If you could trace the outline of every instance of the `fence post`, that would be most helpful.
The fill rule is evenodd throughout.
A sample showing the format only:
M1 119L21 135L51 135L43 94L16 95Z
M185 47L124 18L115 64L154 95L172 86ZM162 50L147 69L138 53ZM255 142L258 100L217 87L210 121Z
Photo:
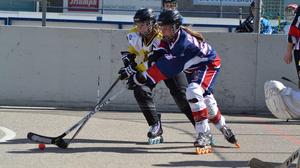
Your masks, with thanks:
M260 33L260 26L261 10L261 0L255 0L255 7L254 22L254 32L256 33Z
M46 20L47 6L47 0L41 0L42 2L42 26L46 26Z

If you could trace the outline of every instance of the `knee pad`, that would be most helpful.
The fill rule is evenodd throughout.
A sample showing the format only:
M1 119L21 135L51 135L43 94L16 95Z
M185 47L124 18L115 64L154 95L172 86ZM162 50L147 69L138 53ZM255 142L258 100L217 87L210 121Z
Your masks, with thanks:
M209 119L213 119L218 113L219 109L218 108L217 103L213 95L214 94L209 94L211 95L207 95L204 97L204 101L206 105L206 106L208 109L208 117Z
M192 112L195 112L200 111L206 108L206 104L205 106L203 95L204 91L200 85L196 83L190 83L187 88L186 91L186 97L188 101Z

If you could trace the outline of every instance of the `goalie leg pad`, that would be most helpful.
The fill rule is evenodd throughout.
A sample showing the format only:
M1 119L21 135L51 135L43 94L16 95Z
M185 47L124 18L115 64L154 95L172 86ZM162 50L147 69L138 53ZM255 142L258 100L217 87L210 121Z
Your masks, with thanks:
M283 90L280 94L282 96L283 100L286 105L288 109L289 114L293 117L291 118L300 118L300 92L299 90L295 90L291 88L288 87L284 89Z
M286 88L281 82L272 80L271 81L267 81L264 86L265 98L266 104L268 108L274 116L280 119L291 119L292 117L290 113L291 113L285 102L282 97L281 92Z

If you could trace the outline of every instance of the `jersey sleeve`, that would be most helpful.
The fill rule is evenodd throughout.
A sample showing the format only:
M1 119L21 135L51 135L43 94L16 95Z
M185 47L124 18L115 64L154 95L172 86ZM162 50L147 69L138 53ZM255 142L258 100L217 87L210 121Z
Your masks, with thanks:
M136 31L137 31L136 27L134 27L130 29L126 37L126 38L128 42L128 52L129 52L133 54L138 55L138 52L135 48L135 41L137 40L137 36Z
M294 44L299 40L300 36L300 8L298 7L296 15L294 18L294 19L290 27L288 35L288 40L289 42Z

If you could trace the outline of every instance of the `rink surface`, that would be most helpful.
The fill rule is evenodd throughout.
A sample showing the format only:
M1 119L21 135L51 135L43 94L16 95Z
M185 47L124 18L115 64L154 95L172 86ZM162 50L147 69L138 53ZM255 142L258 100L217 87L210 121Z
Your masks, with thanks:
M213 147L213 153L205 155L195 155L192 143L194 140L194 129L182 113L163 113L162 117L165 143L157 145L148 145L146 135L148 127L143 117L142 113L132 112L98 112L85 126L67 150L60 149L53 145L47 145L44 151L37 149L38 145L27 140L26 136L29 131L49 136L56 136L62 133L82 118L86 111L45 109L17 108L0 108L0 126L9 129L17 134L13 139L0 143L0 168L22 168L26 167L35 168L73 168L77 167L84 168L97 168L101 167L110 168L128 167L132 168L151 167L214 167L219 168L232 167L236 168L241 167L247 167L248 161L253 157L266 161L274 163L281 163L295 150L300 146L300 132L299 121L294 121L286 122L267 116L225 115L228 125L234 130L242 148L238 149L225 141L222 134L211 125L213 134L217 141L217 146ZM8 134L0 128L0 140Z

